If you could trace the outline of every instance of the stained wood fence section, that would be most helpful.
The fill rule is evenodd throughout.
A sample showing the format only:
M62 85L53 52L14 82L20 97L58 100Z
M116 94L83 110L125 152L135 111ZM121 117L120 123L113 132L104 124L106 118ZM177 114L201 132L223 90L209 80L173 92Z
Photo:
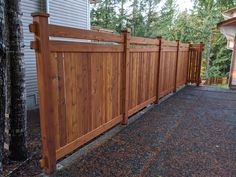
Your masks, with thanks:
M188 77L188 82L191 83L196 83L198 87L199 86L201 82L201 70L202 54L204 46L204 44L200 43L202 44L190 44L190 49L189 56L190 54L189 60Z
M125 31L121 34L113 34L86 30L48 24L48 14L35 13L37 14L32 14L34 23L29 26L31 32L35 33L35 41L31 42L31 47L36 50L37 60L38 86L40 101L40 110L41 132L43 147L43 156L41 163L48 175L56 169L56 161L119 123L127 124L128 117L142 109L150 103L157 102L162 97L182 86L189 82L193 82L198 83L200 76L200 61L201 45L196 45L184 44L178 41L173 42L164 40L160 38L152 39L131 36L129 31ZM82 42L74 41L70 38L86 40ZM63 38L64 40L55 40L51 37ZM102 44L94 41L102 41Z
M205 85L215 85L220 84L221 85L228 84L229 81L227 77L212 77L208 79L207 79L204 84Z

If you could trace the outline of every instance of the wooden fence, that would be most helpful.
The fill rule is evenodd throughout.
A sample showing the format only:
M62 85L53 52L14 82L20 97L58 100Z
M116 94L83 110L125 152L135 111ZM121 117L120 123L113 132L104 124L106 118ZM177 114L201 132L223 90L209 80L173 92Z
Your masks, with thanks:
M190 44L189 57L188 79L188 83L197 83L197 86L199 86L201 82L201 77L200 75L201 71L202 53L204 46L202 43L200 44Z
M173 42L160 39L150 39L138 37L132 37L129 31L125 31L120 35L86 30L48 24L48 14L35 13L37 14L32 14L34 23L30 25L30 31L35 33L35 41L31 42L31 47L36 50L37 60L38 86L40 101L40 110L41 132L43 147L43 157L40 163L48 174L54 171L56 166L56 161L107 130L120 123L127 124L128 117L142 109L150 103L157 102L162 97L191 81L197 83L200 77L199 68L196 63L200 63L200 58L194 58L188 57L192 50L202 53L201 49L202 45L195 46L188 44L184 44L178 41ZM55 40L51 37L69 38L69 41ZM88 40L84 42L71 41L71 38ZM93 41L102 41L102 44ZM195 79L192 80L193 74Z
M224 84L228 84L228 78L226 77L212 77L208 79L207 79L205 83L203 84L208 85L209 85L222 84L220 85Z

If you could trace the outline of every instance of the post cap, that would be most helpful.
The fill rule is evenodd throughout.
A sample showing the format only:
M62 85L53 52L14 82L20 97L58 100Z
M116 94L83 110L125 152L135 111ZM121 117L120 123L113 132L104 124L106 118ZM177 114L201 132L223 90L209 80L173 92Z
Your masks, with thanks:
M124 32L131 33L131 29L129 28L125 28L127 29L123 29L122 32Z
M43 12L34 12L36 13L32 13L31 16L34 17L38 16L43 17L47 17L51 16L47 13Z

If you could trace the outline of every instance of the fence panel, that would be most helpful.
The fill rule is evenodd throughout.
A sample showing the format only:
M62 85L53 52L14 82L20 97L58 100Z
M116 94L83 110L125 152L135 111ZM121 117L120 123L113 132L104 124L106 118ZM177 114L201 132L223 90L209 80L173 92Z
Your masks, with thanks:
M187 83L187 77L188 67L185 66L188 66L189 50L189 44L186 44L180 43L179 48L178 58L177 75L177 79L176 84L177 84L176 86L177 88Z
M202 44L190 44L190 55L189 59L188 80L189 83L197 83L195 84L200 85L201 81L201 75L200 77L201 71L202 53L204 49L203 50L204 44L200 43Z
M123 53L114 52L114 53L105 52L99 53L91 53L87 52L83 53L61 52L59 53L51 53L50 61L54 61L54 65L57 65L57 73L59 80L58 84L56 84L54 89L58 91L58 114L56 122L56 137L57 135L56 158L58 159L62 157L79 146L90 140L90 136L93 137L101 133L105 127L109 128L122 121L122 94L122 69Z
M130 61L129 70L129 101L128 105L129 111L129 115L133 114L144 107L148 104L156 100L157 78L157 73L159 54L159 39L151 39L145 41L145 38L141 39L142 38L132 37L131 40L132 44L134 41L137 45L130 46L130 54L129 63ZM137 42L139 42L146 45L147 46L138 46Z
M177 51L177 42L174 42L162 40L161 49L160 68L160 72L159 89L160 97L164 96L171 92L173 92L175 88L176 70Z
M177 42L166 41L161 39L150 39L138 37L131 37L129 31L124 31L122 35L73 28L48 24L48 15L38 13L33 15L33 23L30 27L30 31L35 33L35 41L30 45L36 51L37 57L37 68L40 103L40 110L41 132L43 148L43 156L41 163L48 175L56 169L56 161L97 136L119 123L127 124L128 117L137 112L149 104L159 100L159 98L168 94L168 93L176 91L176 88L186 84L187 76L189 81L193 82L199 71L199 66L197 70L194 64L199 64L201 60L198 46L190 46L190 53L189 50L189 44L184 44ZM53 40L49 37L56 37L65 38L65 40ZM84 42L75 41L71 42L71 38L76 39L83 39ZM197 56L195 50L198 51Z

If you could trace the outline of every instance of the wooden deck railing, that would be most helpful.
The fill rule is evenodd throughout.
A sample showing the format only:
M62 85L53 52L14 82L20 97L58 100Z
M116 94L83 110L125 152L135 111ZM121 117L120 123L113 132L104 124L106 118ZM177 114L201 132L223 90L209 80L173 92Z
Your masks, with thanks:
M120 123L127 124L129 117L151 103L156 102L162 97L182 86L188 82L199 83L201 58L199 57L202 51L202 45L196 45L184 44L178 41L167 41L160 38L154 39L150 39L139 37L132 37L129 31L125 31L120 35L73 28L48 24L48 14L35 13L37 14L32 14L34 23L30 25L30 31L35 33L35 41L32 42L31 47L36 50L37 62L38 85L40 101L40 111L41 131L43 147L43 156L41 164L48 174L54 171L56 167L56 161L107 130ZM50 37L55 37L68 38L68 41L56 40ZM71 38L76 39L82 39L86 42L71 41ZM103 41L103 44L92 41Z

